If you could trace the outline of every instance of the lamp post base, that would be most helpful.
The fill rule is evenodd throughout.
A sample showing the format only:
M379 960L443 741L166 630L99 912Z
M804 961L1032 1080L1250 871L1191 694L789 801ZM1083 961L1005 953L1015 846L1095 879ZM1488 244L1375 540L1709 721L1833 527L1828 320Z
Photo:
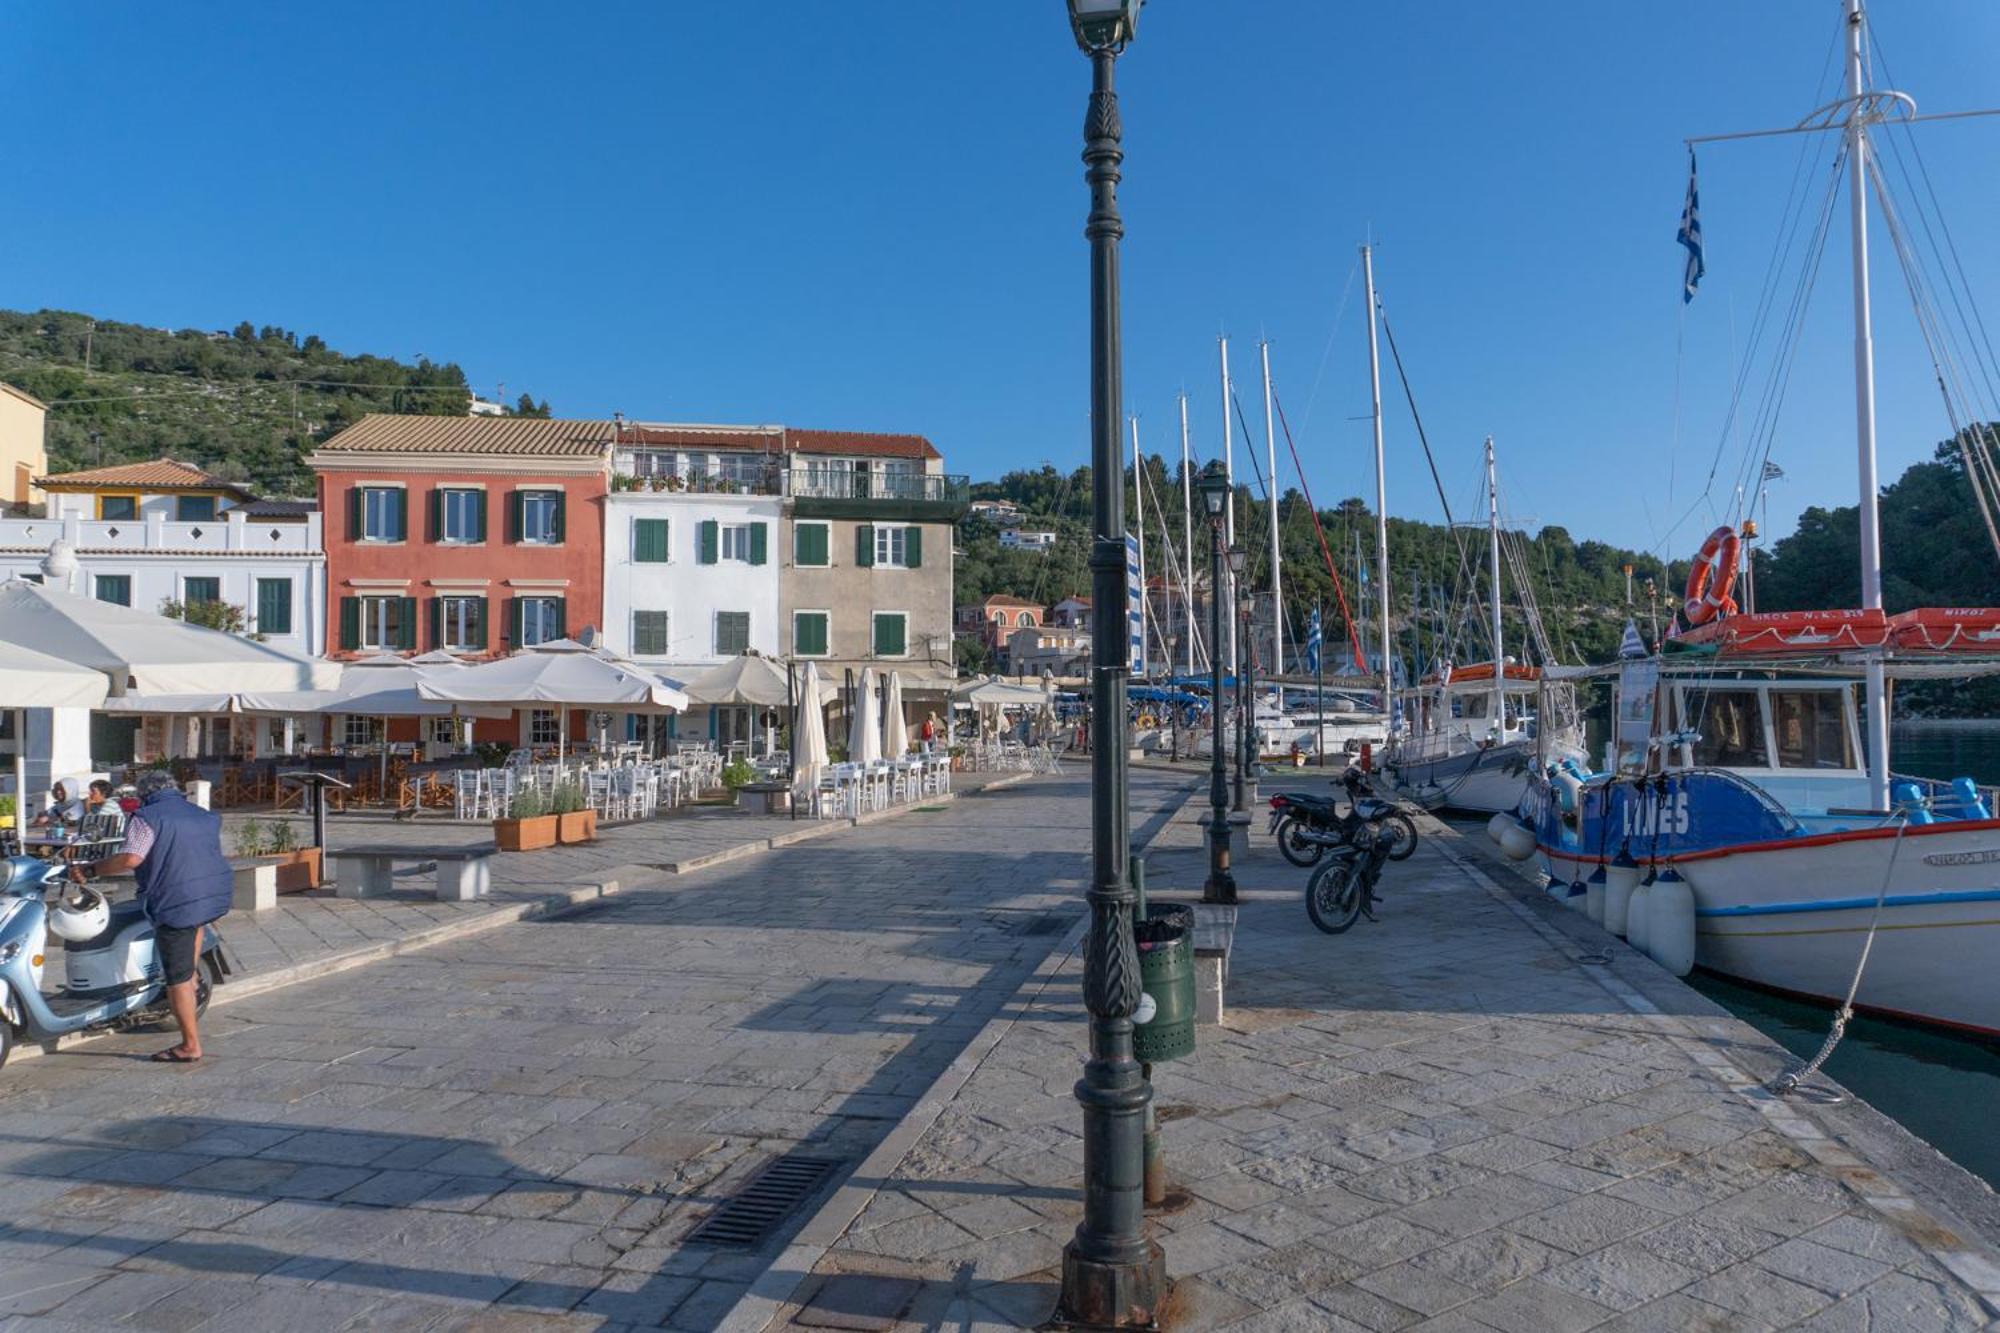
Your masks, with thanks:
M1061 1298L1049 1326L1080 1330L1157 1329L1157 1315L1168 1291L1163 1252L1157 1243L1147 1242L1144 1258L1132 1264L1114 1264L1086 1259L1076 1253L1074 1241L1064 1250Z

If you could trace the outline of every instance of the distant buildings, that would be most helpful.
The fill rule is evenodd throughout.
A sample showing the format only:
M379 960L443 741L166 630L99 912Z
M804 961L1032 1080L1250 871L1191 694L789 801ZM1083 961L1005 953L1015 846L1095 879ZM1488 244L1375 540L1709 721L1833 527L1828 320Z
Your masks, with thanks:
M998 535L998 542L1003 549L1045 551L1056 545L1058 533L1047 530L1032 530L1015 527L1003 527Z

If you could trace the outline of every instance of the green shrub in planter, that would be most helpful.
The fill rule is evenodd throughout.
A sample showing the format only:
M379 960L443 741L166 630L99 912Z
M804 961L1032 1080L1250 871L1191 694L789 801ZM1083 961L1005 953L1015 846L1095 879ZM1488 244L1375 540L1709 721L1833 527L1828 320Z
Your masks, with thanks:
M729 763L722 771L722 780L725 786L733 792L737 789L754 781L756 777L755 771L748 762L740 759Z

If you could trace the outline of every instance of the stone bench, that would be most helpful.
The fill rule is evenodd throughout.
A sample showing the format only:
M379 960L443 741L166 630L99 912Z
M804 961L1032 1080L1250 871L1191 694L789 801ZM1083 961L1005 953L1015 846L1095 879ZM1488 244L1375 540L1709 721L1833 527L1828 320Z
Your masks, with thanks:
M498 850L490 844L467 847L375 846L339 848L331 851L338 898L362 898L387 892L394 888L393 873L398 864L436 863L435 898L439 901L470 901L487 896L490 885L490 859Z
M792 786L786 782L754 782L744 784L737 789L739 801L743 808L753 813L766 814L781 814L790 812L793 793Z

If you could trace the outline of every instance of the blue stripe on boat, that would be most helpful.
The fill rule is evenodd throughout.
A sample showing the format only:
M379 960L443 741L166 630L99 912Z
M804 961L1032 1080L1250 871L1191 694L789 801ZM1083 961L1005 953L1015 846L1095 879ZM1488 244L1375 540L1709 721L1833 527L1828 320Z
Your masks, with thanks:
M1863 909L1872 909L1877 901L1873 896L1846 899L1743 905L1697 909L1696 915L1703 918L1712 917L1751 916ZM1927 894L1892 894L1883 899L1884 907L1897 907L1992 901L2000 901L2000 888L1981 890L1952 891Z

